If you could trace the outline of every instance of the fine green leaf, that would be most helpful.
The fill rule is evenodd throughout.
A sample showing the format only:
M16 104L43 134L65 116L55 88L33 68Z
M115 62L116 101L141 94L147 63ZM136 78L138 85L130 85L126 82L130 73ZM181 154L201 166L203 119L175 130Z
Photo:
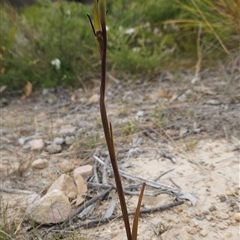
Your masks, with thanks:
M93 20L94 18L94 23L95 33L99 32L100 31L101 31L100 19L99 17L98 2L100 1L96 0L94 2L94 15Z

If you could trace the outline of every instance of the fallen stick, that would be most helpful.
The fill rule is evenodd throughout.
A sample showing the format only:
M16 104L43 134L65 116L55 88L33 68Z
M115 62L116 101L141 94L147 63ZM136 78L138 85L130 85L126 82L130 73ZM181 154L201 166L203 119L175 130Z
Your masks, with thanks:
M158 183L154 181L149 180L129 174L121 170L119 170L119 172L121 176L131 180L137 181L141 183L146 182L147 185L158 189L168 189L170 191L176 191L176 189L170 186L163 184ZM95 156L93 156L95 160L97 160L100 164L104 165L104 163L101 159L94 155ZM111 171L113 170L110 167Z
M87 182L87 185L93 188L102 189L104 189L112 187L114 189L116 189L116 186L114 185L109 185L98 183ZM132 186L130 185L125 187L124 186L123 190L126 195L137 195L137 196L139 195L139 191L131 191L131 189L133 189L137 187L133 185ZM156 196L164 193L168 193L170 191L166 190L158 190L153 192L145 191L144 195L147 196ZM129 188L130 190L128 190Z
M76 230L77 229L82 227L87 228L93 227L97 225L98 226L102 224L107 223L111 220L116 219L122 218L124 216L120 215L118 216L112 216L108 218L98 219L91 221L86 222L73 225L70 229ZM176 202L175 202L160 206L147 209L144 209L140 210L140 214L152 213L153 212L159 211L163 211L182 204L185 202L183 201L178 201ZM128 213L129 216L135 214L135 211L133 211ZM65 232L65 229L64 230Z
M0 187L0 192L3 192L15 194L25 194L29 195L35 193L35 192L24 190L18 189L14 189L10 188Z

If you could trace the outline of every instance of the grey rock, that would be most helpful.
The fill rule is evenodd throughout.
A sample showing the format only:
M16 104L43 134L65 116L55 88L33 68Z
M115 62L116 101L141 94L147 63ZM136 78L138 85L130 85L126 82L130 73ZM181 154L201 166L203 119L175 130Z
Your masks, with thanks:
M209 208L209 211L212 212L217 210L216 206L215 205L211 205Z
M50 146L49 144L46 148L47 152L50 152L48 153L53 154L61 152L62 148L60 145L52 144Z
M65 138L65 142L67 145L71 145L75 140L75 138L73 137L68 136Z
M222 195L219 195L219 199L221 202L225 202L227 199L225 195L224 194L220 194Z
M49 94L50 90L49 92L49 89L46 88L42 90L42 95L46 95Z
M54 144L59 145L63 144L65 140L63 139L65 138L61 138L58 137L54 138L53 143Z

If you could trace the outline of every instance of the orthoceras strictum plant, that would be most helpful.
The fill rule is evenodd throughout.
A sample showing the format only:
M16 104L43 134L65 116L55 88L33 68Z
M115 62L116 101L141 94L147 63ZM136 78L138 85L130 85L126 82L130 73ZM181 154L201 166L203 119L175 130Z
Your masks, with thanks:
M112 126L108 119L105 104L106 75L107 42L106 19L106 0L95 0L93 10L93 23L90 16L88 15L89 20L94 34L97 40L99 50L101 59L101 73L100 96L100 112L102 123L103 128L108 149L112 167L113 169L116 186L123 216L127 238L129 240L137 240L138 221L139 217L141 203L145 186L145 182L143 185L140 194L133 222L132 230L131 232L130 226L128 212L126 205L124 193L121 179L118 168L114 146L114 141L113 137Z

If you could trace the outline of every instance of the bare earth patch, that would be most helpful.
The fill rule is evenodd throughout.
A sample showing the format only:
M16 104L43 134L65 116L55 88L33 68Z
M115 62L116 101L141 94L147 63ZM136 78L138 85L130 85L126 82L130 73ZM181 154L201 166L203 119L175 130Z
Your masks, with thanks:
M156 182L178 189L195 197L197 201L194 207L187 198L183 204L165 211L142 214L139 225L139 240L156 239L177 239L181 240L192 239L229 239L236 240L240 238L239 232L240 156L240 96L239 73L226 71L225 74L217 73L203 72L201 81L194 85L190 84L191 77L186 74L172 75L167 72L152 80L147 79L134 84L118 80L110 81L107 93L106 105L113 127L117 156L120 169L128 174L150 180L160 177ZM1 185L1 231L11 236L2 239L32 239L37 236L43 239L86 239L126 239L123 221L119 219L113 219L106 224L72 230L59 233L46 231L52 226L34 226L25 215L28 195L20 192L8 193L12 189L35 192L44 195L54 180L64 172L65 165L71 177L74 168L89 163L100 168L96 163L93 156L97 156L104 161L108 158L100 120L98 98L98 82L95 87L86 91L78 90L71 92L61 89L55 92L36 93L23 101L5 95L9 102L8 106L1 108L1 141L0 149L1 159L0 163ZM75 219L72 224L78 224L101 217L113 198L117 200L115 215L121 214L116 192L112 191L109 195L97 204L94 211L89 213L85 219ZM176 201L176 195L167 192L151 196L146 196L153 192L151 187L147 187L143 201L142 209L164 205ZM135 211L138 195L128 194L126 198L129 211ZM42 170L31 167L32 162L38 159L44 159L49 162ZM102 189L88 188L87 198L93 198ZM45 142L42 149L30 144L33 139L41 139ZM60 147L56 151L51 147L56 137ZM114 184L111 171L108 171L108 184ZM127 185L134 182L123 176L123 184ZM103 173L98 169L99 179Z

